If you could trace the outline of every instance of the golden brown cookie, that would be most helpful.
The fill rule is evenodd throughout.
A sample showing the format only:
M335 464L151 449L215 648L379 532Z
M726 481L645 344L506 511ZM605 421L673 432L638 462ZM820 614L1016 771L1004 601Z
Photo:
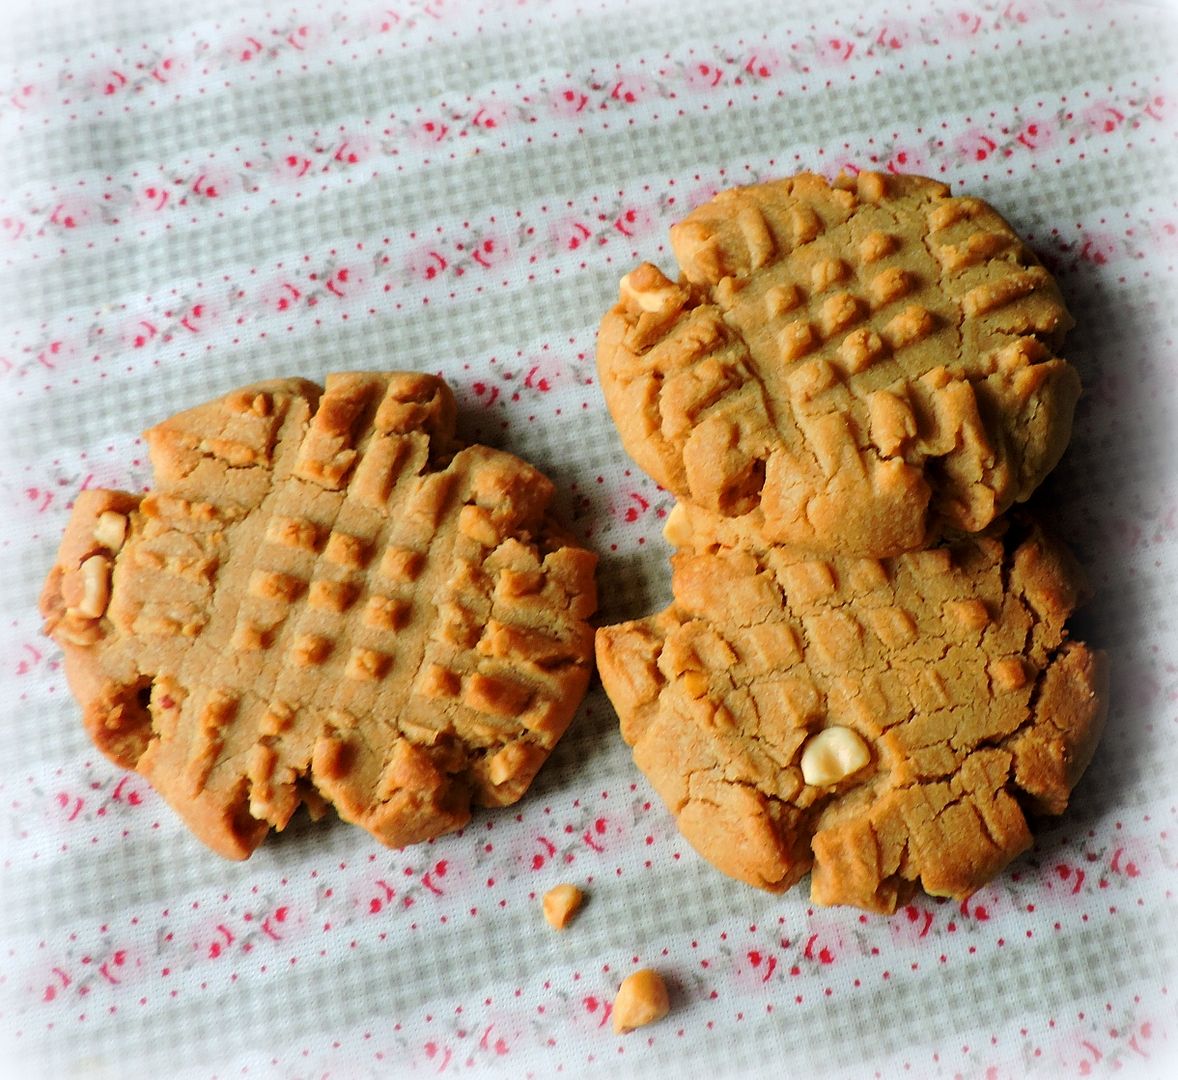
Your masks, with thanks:
M282 829L302 802L317 814L326 803L388 845L411 844L463 826L473 804L501 805L517 801L560 737L585 691L591 670L595 556L576 545L548 515L554 485L538 471L509 453L454 442L454 398L441 379L419 374L359 373L328 376L325 390L297 378L258 384L179 414L146 433L158 486L147 496L92 490L79 495L41 600L48 633L62 646L69 683L95 742L114 762L142 773L205 843L227 857L246 858L272 828Z
M922 547L948 528L974 533L1033 490L1064 452L1080 387L1074 367L1053 355L1073 322L1050 275L995 210L976 198L951 196L947 186L921 177L864 173L829 184L814 174L724 192L671 228L671 243L683 274L677 284L646 263L621 279L620 299L600 324L597 358L603 391L625 447L639 465L674 495L726 516L748 515L768 539L821 553L883 557Z
M679 504L668 522L669 537L680 549L673 559L673 604L657 615L597 631L597 665L635 759L698 852L727 874L769 890L784 890L812 869L812 900L891 913L919 882L932 895L964 898L1030 845L1027 812L1062 813L1104 724L1105 657L1068 638L1065 623L1078 602L1081 577L1069 553L1034 526L998 525L987 532L892 558L817 558L752 540L705 511Z

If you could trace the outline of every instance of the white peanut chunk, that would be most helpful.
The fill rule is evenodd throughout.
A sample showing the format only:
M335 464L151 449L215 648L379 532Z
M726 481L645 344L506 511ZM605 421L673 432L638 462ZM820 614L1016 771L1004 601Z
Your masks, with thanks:
M81 563L80 570L83 586L82 599L73 610L77 613L88 618L100 618L105 612L110 598L110 563L104 556L92 555Z
M867 765L870 759L870 752L863 738L851 728L834 725L819 732L808 740L803 749L800 765L805 783L812 786L828 786L833 785L854 774Z
M125 515L112 511L106 511L99 515L93 530L94 539L105 548L113 552L118 552L122 547L125 541L129 521Z
M547 891L542 900L543 915L550 926L557 930L564 929L582 904L584 895L581 889L571 884L561 884Z
M654 267L648 264L643 265L622 277L619 284L621 297L628 303L632 304L643 312L656 313L669 309L676 301L679 291L675 284Z
M661 1019L669 1013L669 1000L666 986L661 976L655 970L643 969L630 974L622 983L615 998L612 1012L614 1033L621 1034Z
M663 527L663 537L670 544L678 548L686 546L691 538L691 529L688 521L687 512L681 504L677 503L670 512Z

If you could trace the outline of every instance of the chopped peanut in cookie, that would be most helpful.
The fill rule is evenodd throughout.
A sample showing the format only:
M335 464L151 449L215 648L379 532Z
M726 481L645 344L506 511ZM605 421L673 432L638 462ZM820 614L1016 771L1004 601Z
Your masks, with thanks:
M557 930L563 930L573 918L583 903L584 893L578 886L566 883L556 886L545 893L542 900L543 915L551 927Z
M634 1029L648 1025L666 1016L670 1008L668 992L664 981L657 971L650 969L642 969L631 974L622 982L614 1001L612 1013L614 1031L618 1034L624 1034Z

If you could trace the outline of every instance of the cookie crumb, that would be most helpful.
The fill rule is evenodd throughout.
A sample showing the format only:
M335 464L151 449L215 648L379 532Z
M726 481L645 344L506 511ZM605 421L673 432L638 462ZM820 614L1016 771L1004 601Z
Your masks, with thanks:
M584 899L584 892L575 885L564 883L549 890L543 895L542 904L544 916L551 927L557 930L562 930L567 926L581 906Z
M615 998L612 1014L614 1033L623 1034L656 1021L667 1015L670 1007L667 989L664 981L657 971L650 969L643 969L629 975L622 983Z

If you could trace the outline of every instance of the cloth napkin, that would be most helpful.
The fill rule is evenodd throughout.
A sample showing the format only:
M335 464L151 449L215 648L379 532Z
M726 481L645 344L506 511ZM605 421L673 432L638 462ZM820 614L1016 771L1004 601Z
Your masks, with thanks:
M354 1077L484 1075L973 1077L1173 1075L1178 1055L1178 750L1178 379L1177 24L1170 6L1105 0L899 0L749 4L746 0L317 0L51 0L6 5L0 28L0 550L0 888L0 1072L16 1077ZM527 456L557 481L561 515L600 555L601 621L640 616L666 603L670 574L660 528L671 502L624 455L595 381L594 330L623 273L645 258L672 270L666 227L722 187L813 169L827 175L863 167L925 173L993 202L1056 273L1078 324L1065 347L1086 384L1071 447L1039 500L1089 568L1096 595L1076 631L1112 655L1112 705L1105 737L1065 816L1042 823L1034 849L964 904L918 898L891 918L810 906L804 887L776 897L723 878L691 851L631 759L599 687L523 801L436 842L394 852L341 822L299 820L240 865L207 852L142 780L109 764L88 742L35 604L76 492L96 486L141 490L152 482L138 432L174 412L259 378L381 367L441 372L457 391L465 435ZM613 1035L608 1012L619 981L638 966L660 969L671 988L671 1015L624 1038ZM581 883L590 898L574 926L556 935L540 919L539 896L561 881Z

